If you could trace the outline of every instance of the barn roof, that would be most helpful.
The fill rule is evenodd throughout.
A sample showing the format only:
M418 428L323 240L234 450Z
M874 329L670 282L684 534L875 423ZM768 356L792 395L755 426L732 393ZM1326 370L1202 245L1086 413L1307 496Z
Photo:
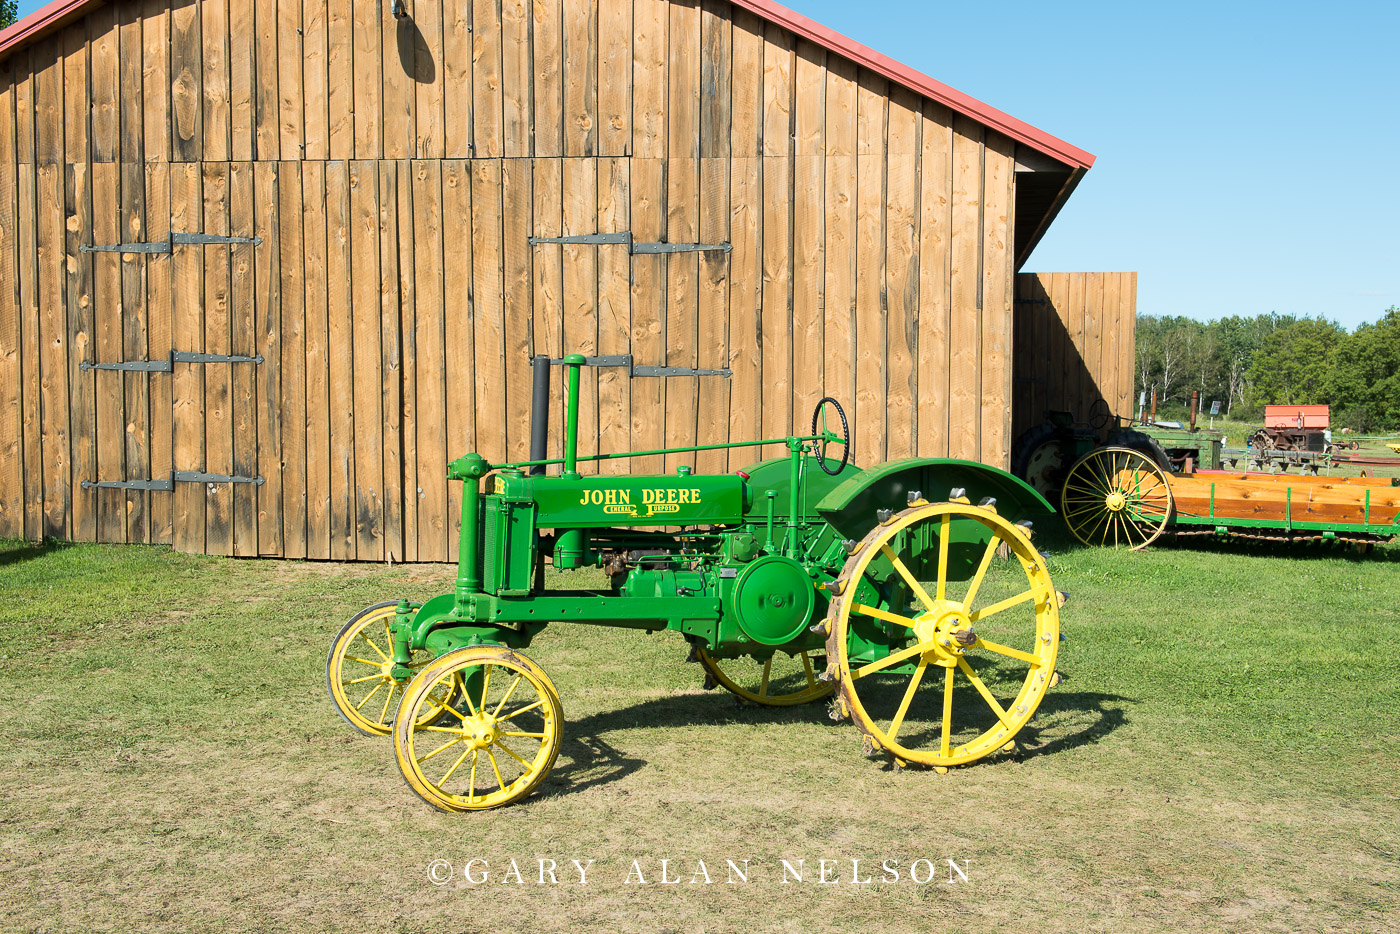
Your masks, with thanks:
M733 6L747 10L916 93L940 103L1018 142L1018 169L1022 174L1017 187L1016 210L1020 223L1016 224L1014 251L1018 268L1025 261L1086 171L1095 163L1094 155L892 59L771 0L730 0ZM46 35L102 5L109 0L56 0L0 32L0 61L16 49Z

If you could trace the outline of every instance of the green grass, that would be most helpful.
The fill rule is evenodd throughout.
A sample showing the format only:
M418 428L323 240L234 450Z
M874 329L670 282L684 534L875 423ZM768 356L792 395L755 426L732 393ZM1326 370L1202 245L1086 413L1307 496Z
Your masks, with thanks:
M989 931L1390 931L1400 906L1400 753L1400 552L1388 547L1363 558L1332 550L1164 546L1138 555L1077 548L1046 536L1055 585L1071 594L1059 667L1068 679L1048 695L1018 757L1000 756L946 774L892 770L862 755L857 730L828 720L823 704L793 709L738 708L723 692L704 692L677 636L562 625L547 630L527 652L549 672L564 700L568 732L557 766L539 795L499 812L448 817L423 805L400 780L388 742L353 734L324 696L324 653L343 620L363 605L397 595L418 599L450 589L450 567L374 567L193 557L147 547L0 545L0 696L6 705L0 810L0 931ZM925 857L944 867L944 884L782 885L779 859L840 859L842 872ZM537 857L593 859L588 885L496 884L511 857L534 879ZM459 870L474 855L492 861L493 884L468 887ZM440 857L459 869L454 885L430 885L425 867ZM724 859L750 859L750 885L724 884ZM969 860L970 884L946 885L946 857ZM691 884L697 859L705 861L716 885ZM651 885L622 884L636 858ZM661 858L684 883L657 885Z

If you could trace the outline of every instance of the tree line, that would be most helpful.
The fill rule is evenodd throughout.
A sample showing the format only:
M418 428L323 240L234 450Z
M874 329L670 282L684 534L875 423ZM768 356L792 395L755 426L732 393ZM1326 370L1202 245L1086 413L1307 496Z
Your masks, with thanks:
M1137 318L1136 389L1149 395L1155 387L1160 405L1187 405L1192 391L1200 391L1203 409L1220 400L1223 412L1244 420L1258 419L1265 404L1330 404L1333 426L1367 432L1400 427L1400 307L1391 306L1376 323L1364 323L1351 332L1325 317L1301 317L1271 313L1252 317L1234 316L1203 322L1183 317L1142 315Z

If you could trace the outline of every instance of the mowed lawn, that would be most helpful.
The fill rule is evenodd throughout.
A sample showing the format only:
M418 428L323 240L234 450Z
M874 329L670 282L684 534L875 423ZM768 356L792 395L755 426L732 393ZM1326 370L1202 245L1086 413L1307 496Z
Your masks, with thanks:
M1059 667L1067 679L1048 696L1018 758L1004 754L947 774L890 768L864 755L854 726L829 721L824 703L796 709L739 708L723 691L706 692L680 638L560 624L528 650L559 686L568 724L563 752L542 793L505 810L449 817L422 804L401 781L389 741L356 735L334 712L324 692L324 654L342 622L362 605L403 595L418 600L450 589L451 567L377 567L192 557L153 547L0 545L0 931L766 932L871 931L1394 931L1400 899L1400 550L1388 547L1361 558L1340 550L1161 547L1139 554L1083 549L1045 540L1056 585L1071 594ZM489 882L467 884L461 870L473 857L488 861ZM557 862L559 885L539 884L539 858ZM804 881L784 884L781 859L805 868ZM749 882L733 881L725 860L747 861ZM817 882L820 859L834 860L835 885ZM452 870L447 885L429 880L433 860ZM582 885L569 860L591 861ZM968 874L949 885L949 858ZM635 859L647 885L626 882Z

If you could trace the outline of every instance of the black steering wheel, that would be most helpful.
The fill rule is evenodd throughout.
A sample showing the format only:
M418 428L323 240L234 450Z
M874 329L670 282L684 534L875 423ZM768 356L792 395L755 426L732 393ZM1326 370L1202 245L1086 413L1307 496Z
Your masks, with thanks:
M1106 427L1115 418L1106 400L1100 397L1090 407L1090 426L1094 431L1099 431Z
M822 440L817 451L817 459L819 467L829 475L836 476L842 472L849 461L850 447L850 436L847 418L839 402L830 396L820 399L814 410L811 431L812 435L818 435L818 426L822 419L822 410L825 405L829 404L834 407L841 423L842 433L843 454L838 466L834 470L827 467L825 450L827 442Z

